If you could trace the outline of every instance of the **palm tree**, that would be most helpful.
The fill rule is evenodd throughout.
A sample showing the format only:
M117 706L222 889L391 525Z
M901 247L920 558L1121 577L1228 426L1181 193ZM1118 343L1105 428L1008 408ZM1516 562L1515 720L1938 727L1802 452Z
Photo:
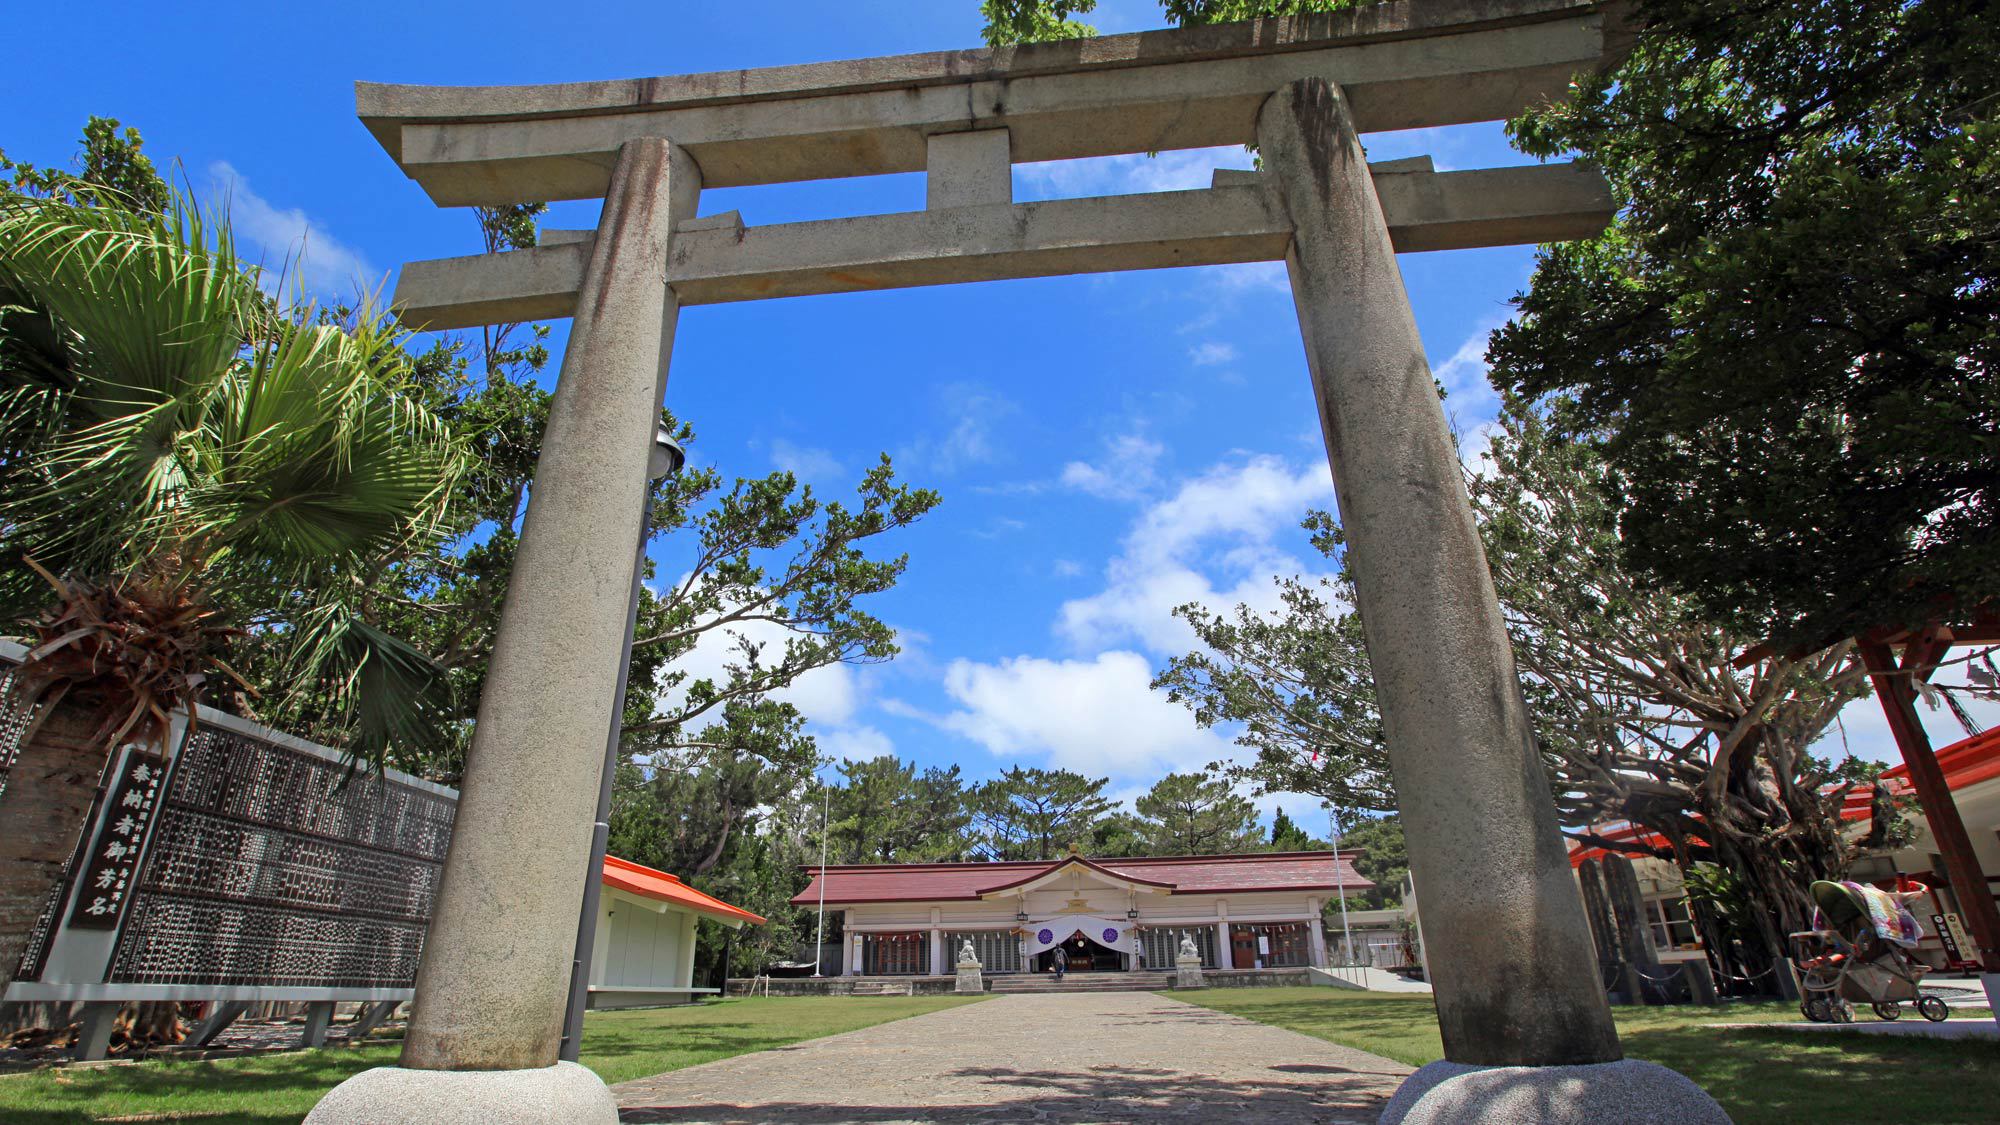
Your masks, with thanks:
M364 567L432 546L463 457L450 432L402 388L406 360L397 333L365 315L343 325L307 311L285 314L259 289L257 272L238 263L228 233L177 198L162 213L54 199L0 199L0 627L27 627L34 644L16 679L17 702L36 708L0 800L0 989L11 979L37 916L75 845L111 751L128 744L161 747L171 715L232 682L248 690L225 657L230 651L275 651L285 670L279 681L333 703L355 734L351 746L363 755L423 732L431 670L420 654L365 622L360 603Z

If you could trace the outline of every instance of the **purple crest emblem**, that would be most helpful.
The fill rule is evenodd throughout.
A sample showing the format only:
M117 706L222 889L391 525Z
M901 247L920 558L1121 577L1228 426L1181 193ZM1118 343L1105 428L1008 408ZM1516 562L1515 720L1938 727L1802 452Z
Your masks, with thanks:
M1037 937L1038 942L1044 945L1053 944L1053 934L1051 930L1044 928L1038 932Z
M1103 943L1107 945L1115 944L1118 939L1118 931L1114 928L1107 928L1102 932Z

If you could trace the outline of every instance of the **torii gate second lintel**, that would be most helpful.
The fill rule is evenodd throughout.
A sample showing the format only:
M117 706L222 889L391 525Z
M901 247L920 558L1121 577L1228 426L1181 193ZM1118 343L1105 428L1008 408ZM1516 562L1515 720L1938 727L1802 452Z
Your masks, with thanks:
M1423 916L1447 1060L1407 1084L1383 1120L1473 1121L1499 1092L1493 1084L1451 1092L1469 1065L1560 1120L1615 1120L1633 1104L1674 1104L1676 1121L1728 1121L1688 1080L1651 1064L1623 1062L1456 456L1395 259L1396 250L1554 240L1599 230L1611 203L1593 173L1567 166L1436 174L1425 160L1368 167L1359 138L1370 123L1433 124L1507 116L1559 88L1604 52L1599 6L1570 0L1406 0L1320 16L1024 48L609 84L422 94L364 86L362 104L400 103L369 123L436 199L454 202L558 198L558 188L605 196L600 226L530 250L410 266L397 293L403 317L435 326L574 316L466 769L458 820L400 1067L366 1072L331 1093L308 1121L420 1119L412 1090L443 1091L480 1120L521 1120L527 1085L564 1100L569 1121L616 1121L608 1090L556 1058L597 782L627 615L637 541L652 433L682 303L1210 262L1286 261L1343 518ZM1010 165L1021 160L1254 141L1263 173L1222 172L1208 191L1014 205ZM696 218L701 187L901 170L920 154L930 182L927 211L749 229L734 214Z
M1255 172L1218 170L1211 189L1014 204L1005 197L1011 185L1005 128L935 137L931 179L1000 200L964 203L954 191L932 189L926 211L746 227L737 211L683 221L675 231L666 276L683 306L785 297L1086 273L1284 260L1294 233ZM1544 243L1591 236L1605 226L1614 211L1606 184L1594 170L1571 163L1437 173L1425 157L1376 165L1373 179L1393 244L1401 252ZM408 263L402 270L393 303L399 318L413 327L444 330L571 316L597 231L543 231L544 244L530 249Z

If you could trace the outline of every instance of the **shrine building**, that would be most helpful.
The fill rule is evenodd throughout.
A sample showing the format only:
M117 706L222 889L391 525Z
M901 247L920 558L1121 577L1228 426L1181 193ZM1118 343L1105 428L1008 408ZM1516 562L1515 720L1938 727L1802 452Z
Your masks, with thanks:
M1343 890L1350 896L1375 885L1330 851L1281 853L1093 859L1074 854L1052 861L807 866L812 881L792 905L815 908L823 900L830 919L839 911L844 930L837 973L844 976L939 976L953 972L956 952L969 940L988 975L1047 971L1055 947L1065 948L1070 972L1170 971L1183 933L1193 940L1207 969L1258 970L1328 965L1321 908Z

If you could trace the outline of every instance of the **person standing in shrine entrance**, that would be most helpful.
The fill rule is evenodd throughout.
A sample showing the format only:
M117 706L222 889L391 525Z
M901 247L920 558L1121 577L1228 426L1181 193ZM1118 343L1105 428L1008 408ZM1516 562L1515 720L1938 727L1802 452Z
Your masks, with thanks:
M1051 959L1051 965L1057 982L1061 982L1066 974L1068 963L1068 955L1066 949L1059 945L1053 951Z

